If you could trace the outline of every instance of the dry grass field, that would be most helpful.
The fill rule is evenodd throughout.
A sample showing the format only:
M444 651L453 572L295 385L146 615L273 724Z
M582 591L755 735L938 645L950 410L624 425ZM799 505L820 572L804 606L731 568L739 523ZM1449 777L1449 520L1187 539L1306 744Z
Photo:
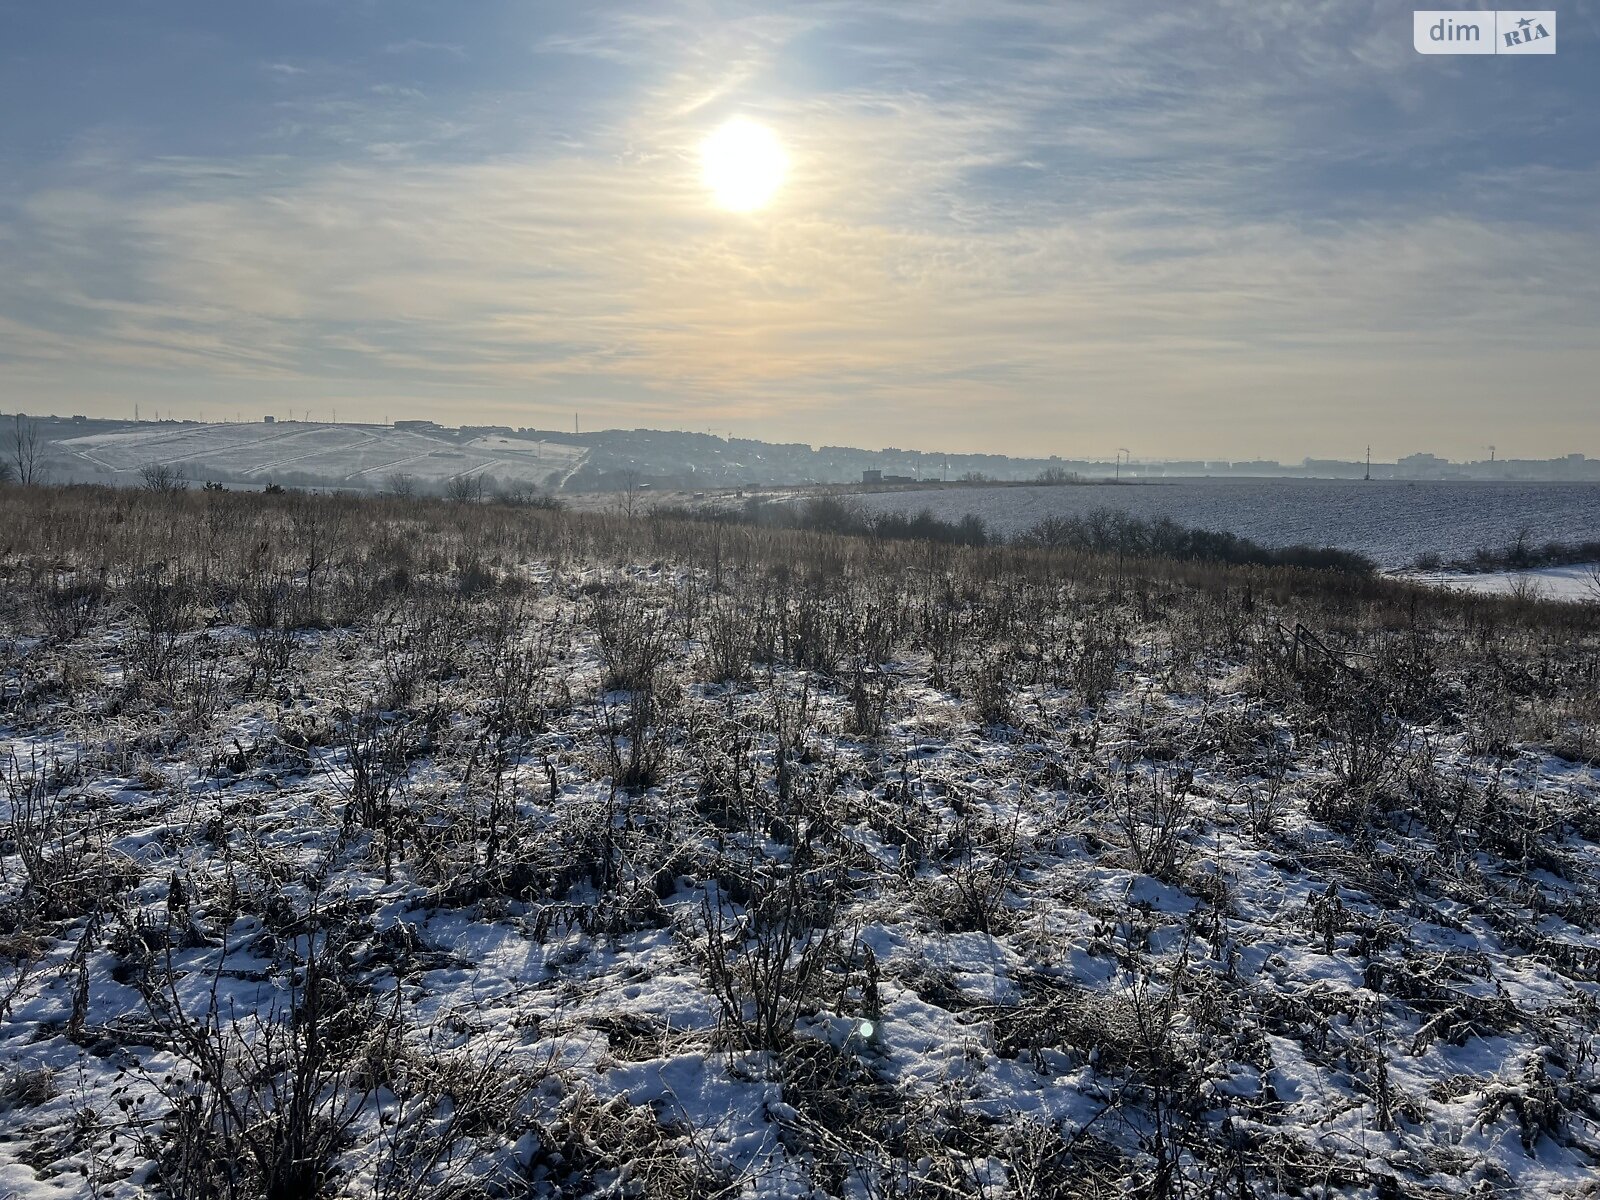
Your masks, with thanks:
M1367 575L841 536L685 520L420 500L6 487L0 505L0 1195L24 1197L948 1197L1593 1196L1600 1139L1600 607L1431 592Z

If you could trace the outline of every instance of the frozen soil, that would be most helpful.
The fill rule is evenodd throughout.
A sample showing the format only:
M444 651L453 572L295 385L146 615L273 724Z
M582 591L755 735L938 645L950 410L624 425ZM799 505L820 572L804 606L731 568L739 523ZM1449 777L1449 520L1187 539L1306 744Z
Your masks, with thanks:
M719 531L572 533L575 517L545 516L532 554L467 529L452 553L417 552L419 529L308 560L293 523L201 569L180 535L139 565L12 553L0 643L0 1196L1375 1196L1594 1195L1600 1154L1600 766L1600 637L1577 617L1503 601L1318 599L1312 589L1127 574L1083 561L1009 572L997 559L906 546L879 556L796 535L731 563Z

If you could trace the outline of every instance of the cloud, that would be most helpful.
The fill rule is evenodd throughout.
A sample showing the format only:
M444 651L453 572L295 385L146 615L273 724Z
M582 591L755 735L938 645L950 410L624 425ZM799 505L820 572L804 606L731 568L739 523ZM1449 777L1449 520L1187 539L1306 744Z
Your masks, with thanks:
M633 89L595 111L567 114L583 137L530 141L512 153L445 156L379 136L391 127L358 107L338 117L367 152L321 160L261 155L137 162L37 190L0 231L22 269L0 281L0 356L25 364L73 362L150 381L188 373L230 388L473 398L470 414L584 397L615 423L741 421L741 429L815 441L961 444L990 449L1103 450L1147 430L1146 454L1316 452L1375 425L1416 446L1451 412L1489 423L1507 394L1536 392L1520 420L1557 431L1600 362L1589 332L1600 318L1600 235L1585 203L1600 178L1575 166L1528 169L1449 157L1450 132L1432 118L1380 131L1351 97L1396 113L1414 102L1415 74L1397 81L1375 5L1335 4L1170 8L1119 21L1080 8L935 2L922 7L827 4L697 28L690 9L612 10L539 43L543 51L625 67ZM793 175L772 211L740 218L711 210L696 179L695 146L712 122L735 110L768 121L789 146ZM1432 195L1402 188L1409 155L1443 161ZM1370 188L1324 179L1328 170L1372 178ZM1526 197L1525 215L1506 211L1508 194Z
M390 43L383 48L383 53L391 55L406 55L424 53L442 54L457 59L467 59L466 49L458 44L424 40L415 38L409 38L404 40Z

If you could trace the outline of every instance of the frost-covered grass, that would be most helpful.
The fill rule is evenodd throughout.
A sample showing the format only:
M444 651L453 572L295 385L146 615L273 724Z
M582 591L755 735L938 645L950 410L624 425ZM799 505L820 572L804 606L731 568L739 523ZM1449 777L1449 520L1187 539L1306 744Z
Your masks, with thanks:
M765 530L392 501L10 490L0 535L0 1194L131 1196L1400 1196L1589 1194L1600 1157L1600 612L1427 591L1380 580L858 541Z

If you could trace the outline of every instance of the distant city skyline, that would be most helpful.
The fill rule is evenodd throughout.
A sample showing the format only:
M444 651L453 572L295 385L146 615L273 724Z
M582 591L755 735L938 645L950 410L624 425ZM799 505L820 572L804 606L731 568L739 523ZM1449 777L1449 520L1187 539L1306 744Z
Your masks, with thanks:
M646 0L578 6L528 2L206 5L185 1L43 5L0 0L0 406L125 418L135 404L181 415L333 410L347 420L421 418L566 428L576 407L587 426L711 428L810 443L954 445L1010 454L1137 445L1151 457L1277 457L1428 450L1454 458L1600 451L1594 380L1600 377L1600 17L1587 2L1562 9L1560 53L1530 57L1416 54L1410 7L1388 0L1099 6L941 0L921 5Z

